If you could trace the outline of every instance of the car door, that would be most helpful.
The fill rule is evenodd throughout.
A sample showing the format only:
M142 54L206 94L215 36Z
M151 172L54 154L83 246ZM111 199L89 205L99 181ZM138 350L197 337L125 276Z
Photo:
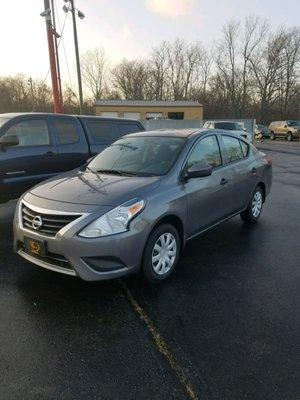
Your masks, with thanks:
M77 118L69 116L59 116L55 115L50 117L55 135L58 148L57 161L57 166L58 172L68 171L79 167L85 163L90 156L88 143L82 128Z
M211 175L207 177L202 177L189 179L185 184L185 190L187 199L188 219L188 235L191 236L227 217L230 211L230 203L231 199L227 187L229 180L229 174L223 167L222 157L217 135L207 135L197 141L187 158L185 165L185 169L195 164L200 163L213 166L213 170Z
M47 116L29 116L11 120L5 127L5 129L0 136L15 136L19 139L19 144L15 146L7 147L2 148L0 152L1 168L1 178L6 195L10 198L16 198L26 190L43 180L54 175L56 171L56 160L57 148Z
M277 122L276 126L275 130L276 128L276 135L282 137L284 134L284 122L282 121L278 121L280 122Z
M258 181L258 173L255 159L251 155L250 146L242 140L232 136L223 134L221 136L221 143L224 154L225 168L229 175L228 190L230 194L231 201L230 202L231 206L230 213L233 214L242 210L247 206Z

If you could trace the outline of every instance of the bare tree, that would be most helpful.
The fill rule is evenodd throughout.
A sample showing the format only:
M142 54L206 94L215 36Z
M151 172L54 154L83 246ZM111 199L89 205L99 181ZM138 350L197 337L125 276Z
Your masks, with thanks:
M224 80L228 92L234 115L234 116L240 116L241 77L241 70L238 63L238 46L240 30L240 22L232 20L227 23L223 28L223 38L219 45L216 60L220 75Z
M255 78L259 104L259 117L262 122L268 119L268 114L270 111L270 107L275 103L278 92L280 77L284 63L283 51L286 41L285 31L281 30L276 33L270 35L263 49L260 49L253 54L250 58L251 69Z
M288 115L289 111L293 112L295 110L291 109L295 106L299 108L299 104L295 103L295 98L299 93L299 85L296 84L299 80L299 72L300 50L300 28L294 28L287 31L286 34L286 38L283 50L283 69L281 77L281 82L280 86L281 90L281 96L282 101L281 108L281 114L284 119Z
M93 102L98 98L117 99L196 100L204 104L205 117L212 118L254 117L265 124L277 118L300 119L300 28L281 28L277 32L272 31L266 20L251 15L241 22L233 20L226 23L222 31L222 38L217 44L213 43L205 49L198 41L192 43L179 39L172 41L164 41L153 49L145 60L136 59L123 61L111 67L103 49L95 49L86 53L82 58L82 69L86 92L85 113L93 112ZM17 75L13 77L0 77L0 112L19 111L31 111L33 102L37 111L52 111L51 88L44 82L35 79L30 86L25 75ZM78 99L74 90L67 88L64 92L64 100L65 112L78 113Z
M146 97L145 94L147 91L147 85L148 69L147 64L143 61L135 60L129 61L125 59L111 70L111 79L113 87L115 90L119 91L122 97L128 100L133 100L135 99L142 100Z
M168 73L167 50L168 44L165 40L158 46L153 48L149 59L147 63L148 65L148 97L152 99L158 100L162 100L168 98Z
M242 64L242 92L241 107L240 111L242 115L246 115L245 114L249 101L250 94L249 91L251 84L250 69L249 67L250 63L250 59L255 51L259 49L265 38L268 33L269 26L266 20L262 20L260 17L250 16L251 17L246 17L241 48Z
M100 48L95 48L94 50L88 51L82 56L81 61L83 82L90 92L92 93L94 100L101 98L103 94L104 84L106 73L109 65L109 61L104 49Z

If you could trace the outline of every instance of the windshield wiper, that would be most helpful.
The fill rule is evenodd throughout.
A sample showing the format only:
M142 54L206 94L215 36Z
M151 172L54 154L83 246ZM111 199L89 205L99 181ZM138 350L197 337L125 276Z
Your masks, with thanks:
M117 170L101 169L102 170L97 170L96 173L109 174L113 174L123 176L135 176L138 174L136 173L127 171Z

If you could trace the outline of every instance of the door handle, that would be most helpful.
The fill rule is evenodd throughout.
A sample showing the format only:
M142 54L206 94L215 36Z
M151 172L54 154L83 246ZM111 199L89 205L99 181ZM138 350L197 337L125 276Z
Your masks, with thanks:
M51 151L49 151L44 154L49 157L53 157L57 154Z
M223 178L222 178L220 182L220 185L224 185L228 183L229 181L229 179Z

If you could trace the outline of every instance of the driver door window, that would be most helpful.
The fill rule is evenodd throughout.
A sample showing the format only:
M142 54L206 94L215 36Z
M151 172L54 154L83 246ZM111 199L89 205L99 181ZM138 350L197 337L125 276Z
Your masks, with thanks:
M221 155L217 139L215 135L209 136L204 138L198 142L192 151L189 157L187 164L188 168L198 163L202 163L203 165L215 167L222 165Z
M47 122L44 120L25 120L17 123L8 128L4 136L17 136L19 140L19 144L15 147L41 146L46 146L50 145L50 135L48 129Z

